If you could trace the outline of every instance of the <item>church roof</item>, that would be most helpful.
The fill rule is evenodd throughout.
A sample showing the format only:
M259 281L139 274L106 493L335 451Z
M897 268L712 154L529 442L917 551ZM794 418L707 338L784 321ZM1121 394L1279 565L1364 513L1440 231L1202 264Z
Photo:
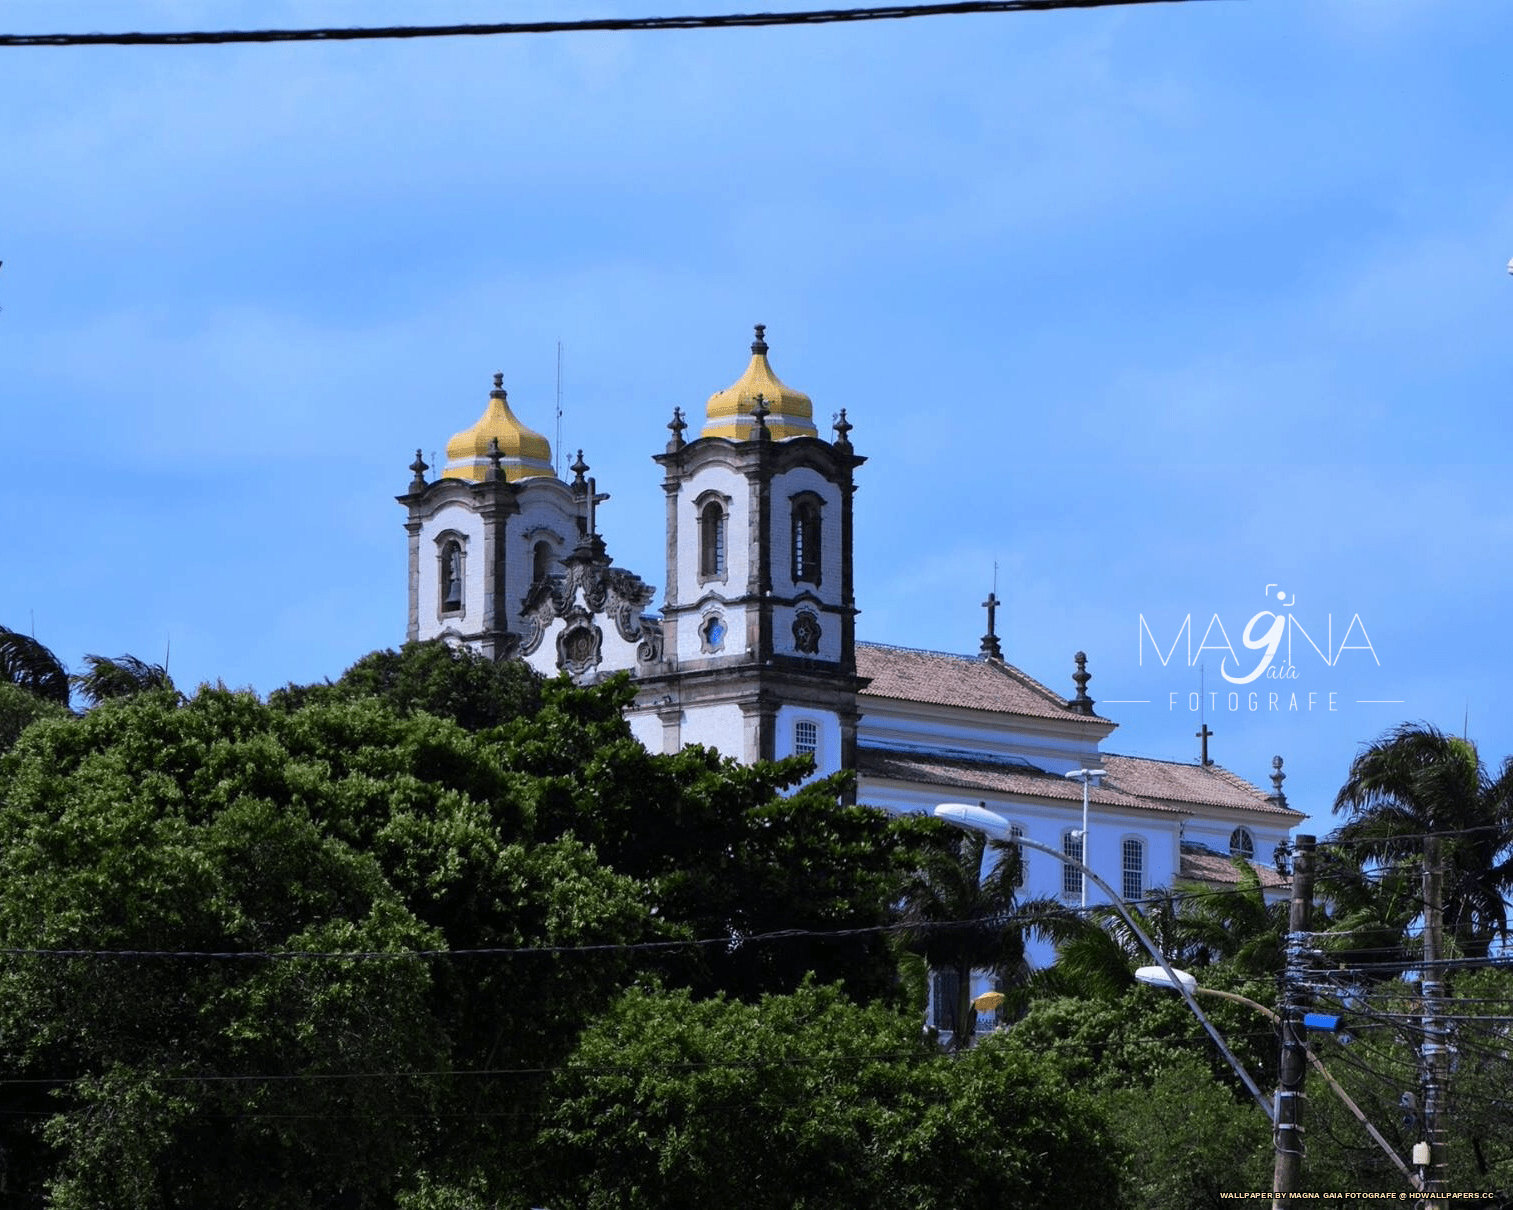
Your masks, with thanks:
M1089 787L1089 801L1094 804L1191 816L1216 806L1275 816L1287 826L1302 814L1269 801L1261 790L1226 769L1104 753L1099 760L1107 775ZM863 746L857 750L857 772L867 777L994 794L1056 799L1081 804L1082 782L1049 772L1018 758L1005 759Z
M706 422L701 431L701 437L721 437L738 441L751 440L754 434L753 414L759 394L767 410L765 423L773 441L799 436L817 436L811 397L788 387L777 378L767 359L768 346L764 337L765 325L759 324L755 326L755 338L751 346L752 359L742 376L731 386L710 396L706 406Z
M484 413L472 427L454 435L446 445L447 463L441 476L478 482L485 480L490 467L492 442L497 442L501 471L508 482L531 477L554 475L550 445L546 438L525 426L510 409L500 374L496 374L488 405Z
M857 769L860 776L999 794L1064 800L1081 806L1082 783L1045 771L1026 762L867 747L858 748ZM1094 782L1089 791L1089 801L1094 804L1184 814L1188 813L1161 802L1148 802L1124 791Z
M856 646L857 674L872 679L862 695L921 703L954 706L1028 716L1092 723L1108 728L1109 720L1069 710L1065 699L1015 667L1001 661L931 651L859 642Z
M1107 772L1106 780L1115 787L1144 799L1158 799L1192 808L1221 807L1296 819L1303 819L1303 814L1270 801L1261 789L1230 771L1214 764L1203 765L1105 753L1101 757L1102 766Z
M1184 844L1180 854L1179 877L1183 879L1221 885L1235 885L1239 883L1240 875L1230 858L1219 854L1197 851ZM1264 864L1252 863L1263 891L1275 891L1290 887L1290 881L1273 867Z

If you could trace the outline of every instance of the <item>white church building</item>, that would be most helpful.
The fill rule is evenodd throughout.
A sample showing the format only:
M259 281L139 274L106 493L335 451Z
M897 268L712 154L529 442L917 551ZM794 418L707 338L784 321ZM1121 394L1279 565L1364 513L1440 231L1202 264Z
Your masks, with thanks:
M817 430L809 397L782 384L770 367L763 325L757 326L748 367L733 385L708 397L701 423L675 409L661 464L666 505L665 593L654 609L655 589L634 573L612 566L595 517L600 497L580 454L567 483L554 474L549 443L515 417L498 374L482 418L447 442L447 464L433 480L417 450L413 480L402 497L409 540L409 640L439 638L583 680L628 670L640 688L629 722L649 750L670 752L697 742L747 762L802 753L813 757L819 774L854 770L857 801L897 812L928 812L940 801L974 801L997 813L1027 838L1080 857L1129 900L1179 879L1234 883L1231 852L1254 858L1269 895L1283 891L1271 857L1303 815L1287 806L1277 757L1270 794L1204 758L1192 763L1117 755L1103 746L1118 724L1096 713L1081 652L1068 699L1003 660L991 613L979 653L963 655L858 642L852 566L854 477L866 460L854 450L844 409L827 436ZM1027 851L1025 894L1082 898L1081 874L1049 856ZM1079 770L1092 770L1085 856Z

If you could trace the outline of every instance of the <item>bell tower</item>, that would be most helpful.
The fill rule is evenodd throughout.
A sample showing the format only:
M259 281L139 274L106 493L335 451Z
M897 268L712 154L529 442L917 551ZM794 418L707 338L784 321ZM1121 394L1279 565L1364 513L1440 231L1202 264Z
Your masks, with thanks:
M666 451L655 459L664 469L667 527L667 589L663 611L663 672L644 679L637 713L655 710L661 722L663 751L701 742L746 761L809 753L823 774L854 765L857 720L852 545L853 473L865 461L854 452L844 411L838 413L832 441L819 437L810 397L783 384L770 367L764 325L756 325L748 368L732 386L709 397L699 436L685 441L688 422L675 410Z

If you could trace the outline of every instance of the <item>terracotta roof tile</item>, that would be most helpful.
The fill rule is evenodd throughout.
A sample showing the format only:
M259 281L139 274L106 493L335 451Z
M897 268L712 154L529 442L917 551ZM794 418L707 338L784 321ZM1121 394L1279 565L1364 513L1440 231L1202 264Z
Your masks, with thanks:
M954 706L1109 726L1109 720L1068 710L1065 699L1015 667L997 660L860 642L856 646L857 674L872 679L861 695L922 703Z
M1231 808L1292 819L1303 819L1302 813L1270 803L1263 791L1232 772L1217 765L1202 765L1104 753L1102 765L1108 772L1108 782L1119 789L1141 798L1152 798L1190 806Z
M1199 766L1105 753L1100 757L1108 776L1093 785L1088 799L1094 804L1188 815L1216 806L1275 816L1286 826L1303 815L1268 802L1261 790L1217 765ZM862 746L857 753L857 769L861 776L979 791L983 793L1017 795L1081 803L1081 783L1041 769L1026 762Z
M1213 884L1238 885L1239 873L1229 858L1215 853L1195 852L1185 849L1180 854L1179 878ZM1289 880L1278 872L1274 867L1252 863L1264 891L1270 891L1290 888Z
M1081 805L1082 783L1023 763L864 747L857 754L857 769L861 776L984 792L1060 800ZM1142 799L1116 788L1094 784L1090 791L1089 802L1100 805L1185 815L1188 810L1159 801Z

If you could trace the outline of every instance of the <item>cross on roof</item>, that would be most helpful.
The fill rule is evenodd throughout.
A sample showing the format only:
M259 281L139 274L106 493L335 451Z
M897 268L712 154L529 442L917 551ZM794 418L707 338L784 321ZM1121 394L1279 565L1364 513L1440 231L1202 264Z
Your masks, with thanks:
M983 636L980 653L986 657L1001 659L1002 655L1001 646L995 630L996 607L1001 603L996 596L996 592L990 592L989 596L982 604L987 610L987 633Z

